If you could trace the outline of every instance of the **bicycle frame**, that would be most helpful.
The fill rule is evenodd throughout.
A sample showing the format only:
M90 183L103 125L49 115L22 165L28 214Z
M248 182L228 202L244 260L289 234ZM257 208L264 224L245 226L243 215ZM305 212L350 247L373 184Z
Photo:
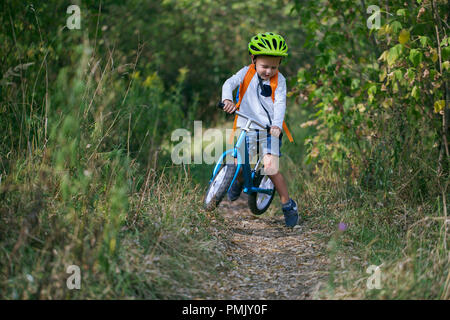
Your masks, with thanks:
M256 120L251 118L240 112L236 110L236 114L243 117L247 119L247 123L241 130L241 132L233 149L226 150L219 159L213 171L213 174L210 183L211 183L218 172L220 168L222 163L226 163L227 156L232 155L233 157L233 162L237 157L237 168L229 188L230 189L238 175L241 167L243 167L244 182L243 191L248 194L257 192L271 195L274 192L273 189L264 189L253 186L253 180L256 173L261 160L258 161L253 170L250 165L248 150L248 146L245 142L245 138L247 133L250 129L251 123L255 123L266 130L268 128ZM245 145L244 152L244 158L243 160L240 151L243 143Z

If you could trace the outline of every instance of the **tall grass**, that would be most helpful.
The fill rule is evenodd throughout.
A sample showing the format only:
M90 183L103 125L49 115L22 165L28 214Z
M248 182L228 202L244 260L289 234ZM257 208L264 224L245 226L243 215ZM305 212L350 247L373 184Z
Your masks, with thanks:
M207 294L201 286L202 281L214 274L214 261L220 259L220 252L216 248L217 239L208 232L209 222L214 217L205 213L200 207L201 190L183 174L166 174L157 161L168 157L158 147L171 129L182 125L180 88L184 80L182 71L174 87L166 93L156 73L143 75L136 71L137 53L134 62L118 68L113 67L114 55L99 56L85 39L76 49L78 58L73 57L74 63L59 69L54 81L50 83L43 100L38 99L32 87L24 85L24 90L19 92L13 87L8 88L4 97L5 106L14 107L18 105L17 95L21 95L25 107L29 107L22 118L10 124L11 145L2 144L2 166L0 186L0 296L4 299L101 299L105 298L154 299L202 297ZM69 290L65 283L70 275L66 273L68 265L78 265L81 270L81 290ZM25 74L19 81L23 84L40 79L27 79ZM31 115L31 108L50 111ZM26 152L20 147L28 140ZM182 167L170 169L184 173ZM40 105L37 101L47 101L48 105ZM20 129L28 126L29 130Z
M438 175L436 162L438 151L426 139L421 143L415 143L413 137L417 132L416 128L402 132L405 143L387 143L399 139L396 130L384 132L383 136L369 144L366 152L371 155L366 165L360 164L344 172L332 166L332 159L324 157L321 161L294 169L294 162L289 167L295 185L294 194L299 200L299 207L306 221L317 226L321 231L317 240L327 242L329 277L317 297L324 299L450 299L450 242L448 238L448 192L443 192L448 186L448 171ZM367 284L372 274L367 271L370 265L379 266L381 271L381 289L371 288ZM396 119L376 125L396 127ZM338 230L341 222L346 224L347 230ZM298 122L306 121L299 116Z

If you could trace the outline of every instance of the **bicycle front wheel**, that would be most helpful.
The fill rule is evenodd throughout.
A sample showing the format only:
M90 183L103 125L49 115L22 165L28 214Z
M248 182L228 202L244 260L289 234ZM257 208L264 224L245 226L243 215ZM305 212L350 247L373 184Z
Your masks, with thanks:
M224 164L220 169L216 175L211 182L207 190L203 201L205 210L210 211L214 210L220 203L227 192L231 184L233 178L235 174L237 166L233 164Z
M253 181L254 186L263 189L271 189L273 190L272 194L260 193L256 192L249 195L248 200L248 205L253 214L260 215L266 211L269 207L274 197L275 193L275 187L268 175L262 175L258 173L255 177Z

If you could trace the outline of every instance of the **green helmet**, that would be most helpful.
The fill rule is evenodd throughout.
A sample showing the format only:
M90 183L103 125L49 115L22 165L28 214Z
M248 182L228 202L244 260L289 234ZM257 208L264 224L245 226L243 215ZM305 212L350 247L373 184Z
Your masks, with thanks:
M288 48L284 38L280 35L269 32L264 33L260 33L253 37L251 39L248 45L249 50L250 54L257 55L284 56L282 57L288 56L287 52Z

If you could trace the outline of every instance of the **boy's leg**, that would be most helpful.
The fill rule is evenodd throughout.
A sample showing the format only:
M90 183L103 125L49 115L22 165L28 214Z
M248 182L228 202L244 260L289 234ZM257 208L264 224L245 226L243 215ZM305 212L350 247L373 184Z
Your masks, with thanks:
M233 201L237 200L242 192L244 184L243 169L242 165L233 184L228 192L228 200ZM250 149L250 145L254 144L256 141L254 135L254 133L247 133L247 135L245 141L245 145ZM241 146L239 150L242 159L245 159L245 146ZM238 162L237 158L234 159L234 163L237 167ZM247 151L251 152L250 150Z
M278 171L279 157L271 154L266 154L264 157L264 165L266 174L268 174L281 198L282 208L285 219L286 226L290 227L294 227L299 221L298 216L298 212L297 205L295 201L289 198L289 196L286 182L282 174Z
M289 197L288 190L285 180L283 176L279 171L277 174L269 176L269 177L272 181L274 184L276 189L279 194L281 203L284 204L288 202L289 201Z
M236 180L237 180L241 183L245 182L244 181L244 179L242 175L242 166L241 166L238 174L236 178ZM237 158L236 159L235 157L234 162L237 167Z
M263 159L264 161L264 170L266 174L267 174L274 184L276 189L279 194L282 205L289 201L289 197L287 185L283 176L278 170L279 164L279 157L271 154L266 154Z
M244 180L242 176L242 167L241 167L235 180L233 184L228 192L228 198L230 201L234 201L238 199L239 198L243 188ZM237 159L235 159L235 165L237 165Z

